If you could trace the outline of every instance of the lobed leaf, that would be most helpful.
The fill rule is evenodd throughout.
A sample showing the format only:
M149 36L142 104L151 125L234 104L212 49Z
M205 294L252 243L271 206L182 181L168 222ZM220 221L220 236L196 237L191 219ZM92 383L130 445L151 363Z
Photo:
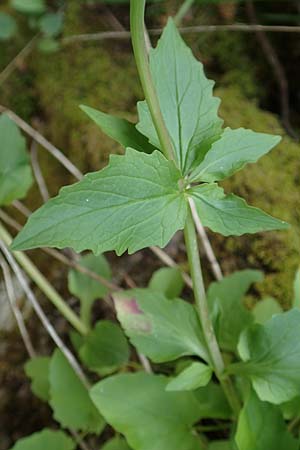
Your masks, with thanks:
M224 420L232 418L232 411L230 407L223 391L220 385L215 383L211 381L207 386L200 388L193 392L196 399L198 401L199 415L200 418L220 419L224 419Z
M68 450L74 450L77 446L75 442L67 435L61 431L56 431L48 429L43 430L26 437L19 440L17 442L10 450Z
M149 357L155 362L161 362L170 361L186 355L196 355L209 362L209 357L197 313L192 305L182 300L178 299L169 300L163 294L147 289L134 289L128 291L118 292L113 295L118 318L125 332L134 346L142 353Z
M241 169L248 163L254 163L262 156L269 152L273 147L279 143L281 137L262 133L258 133L251 130L241 128L233 130L229 128L226 128L220 138L214 142L202 161L192 172L189 179L192 182L198 181L211 182L222 180L230 176L237 171Z
M257 208L247 205L244 199L238 197L233 194L225 195L223 189L216 184L204 184L196 186L188 190L189 195L194 199L198 214L203 225L225 236L234 235L239 236L246 233L255 233L263 231L286 229L289 225L285 222L274 218Z
M86 175L83 180L69 187L63 188L57 197L49 201L32 215L23 229L14 241L12 249L17 250L47 246L62 248L71 247L78 252L86 249L90 249L97 254L110 250L115 250L119 256L127 250L131 253L148 246L155 245L164 247L176 231L184 227L187 208L184 196L179 190L178 185L180 174L172 162L167 161L161 153L155 150L150 156L127 148L126 156L111 155L109 165L101 171Z
M81 307L81 316L83 320L85 320L88 326L90 325L90 313L93 302L97 299L103 298L108 292L107 287L97 280L93 279L87 275L74 269L71 269L68 274L68 288L71 293L80 299ZM92 271L108 280L111 280L111 270L108 262L102 254L96 256L92 254L88 254L81 257L77 264Z
M221 134L223 121L219 118L217 113L220 101L212 93L214 82L206 78L204 72L202 64L194 58L191 51L182 39L172 19L169 19L156 48L150 52L150 66L163 117L171 139L175 152L177 164L185 175L195 162L202 159L210 146ZM159 141L146 102L141 102L138 107L140 121L137 126L138 130L148 137L150 141L156 148L160 148Z
M39 398L44 401L49 401L49 394L50 386L49 381L49 377L50 357L35 357L26 362L25 367L25 372L27 376L31 379L31 389L34 394Z
M8 205L17 199L23 198L26 194L32 183L32 176L29 162L29 158L26 151L26 142L15 123L5 114L0 115L0 137L1 141L0 164L0 205Z
M163 294L168 298L174 298L179 297L181 293L184 286L184 281L182 277L181 271L177 268L173 267L164 267L154 272L150 280L149 284L149 288L153 291L161 292Z
M80 431L100 433L104 427L105 423L89 397L89 393L80 380L60 350L55 350L50 363L49 382L50 380L50 404L54 413L54 417L63 427L70 428Z
M228 351L236 351L237 346L240 334L242 330L253 322L252 314L246 309L242 302L244 296L252 284L263 280L262 272L254 270L244 270L235 272L219 281L211 284L208 290L207 295L209 307L211 311L218 340L222 348Z
M104 133L126 148L130 147L145 153L152 153L155 149L155 147L151 145L146 137L137 130L135 125L128 121L102 112L90 107L83 105L79 106L99 127Z
M125 435L129 445L135 450L182 450L201 450L202 446L200 441L192 430L192 426L198 419L198 405L191 392L166 392L167 378L163 376L153 375L140 372L133 374L124 374L112 376L96 384L91 391L91 397L98 409L110 425L119 432Z
M288 401L300 394L300 312L297 308L275 316L263 325L255 324L249 327L241 336L238 348L240 355L244 362L235 364L229 367L229 371L242 374L249 377L257 394L261 400L277 404Z
M288 432L284 421L279 410L271 404L265 402L261 402L257 397L253 391L246 402L240 414L235 439L239 450L264 450L268 449L285 450L298 450L299 446L296 440Z
M129 346L122 330L118 325L110 321L104 320L98 322L95 326L84 339L79 351L81 359L88 368L97 372L101 375L106 375L115 371L128 363L129 357Z
M166 387L166 391L185 391L194 390L200 387L205 386L208 384L212 376L213 372L210 366L207 365L200 362L195 362L191 364L178 375L169 382Z
M283 311L280 305L277 300L271 297L267 297L259 301L254 307L251 311L254 317L256 323L263 324L270 320L274 315L282 313Z

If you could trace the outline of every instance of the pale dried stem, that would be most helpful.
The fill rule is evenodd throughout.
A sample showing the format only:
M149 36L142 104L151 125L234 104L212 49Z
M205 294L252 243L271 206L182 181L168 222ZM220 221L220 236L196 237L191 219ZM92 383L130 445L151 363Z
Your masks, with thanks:
M84 176L75 165L56 147L46 139L43 135L33 128L16 114L10 110L0 105L0 112L6 113L8 117L12 120L27 134L39 144L44 148L64 166L78 181Z
M258 24L254 25L245 24L218 25L204 25L184 27L179 27L179 31L183 34L203 33L221 31L233 31L253 33L260 31L280 33L300 33L300 26L266 25L262 25ZM108 31L96 33L92 33L73 35L66 37L62 39L62 44L65 45L71 44L75 42L79 42L102 41L112 39L126 40L130 39L131 35L129 31L123 30L125 31ZM162 28L148 30L149 35L156 36L161 34L163 30Z
M0 74L0 85L8 78L15 69L18 64L18 62L24 59L32 50L39 36L39 34L38 34L32 38L26 45L10 62L4 69Z
M37 151L38 147L36 142L34 139L31 146L31 161L34 175L40 192L42 198L44 202L48 201L50 197L48 189L39 164Z
M31 359L37 356L33 346L21 312L18 306L12 279L8 265L2 256L0 256L0 265L2 269L6 289L9 302L13 313L15 317L18 328L26 349Z
M84 441L81 437L75 430L71 429L69 429L70 433L73 437L77 444L81 449L82 450L91 450L87 444Z
M161 249L157 247L152 246L150 249L163 263L169 267L178 268L181 272L183 278L187 286L193 289L193 285L192 280L188 274L182 270L178 264L164 251Z
M189 198L189 202L197 232L200 238L207 257L210 263L213 273L215 277L218 281L223 278L223 274L212 247L208 237L197 212L194 200L191 198Z
M87 389L90 389L90 384L76 359L69 349L66 346L56 331L43 311L36 297L30 287L24 275L12 254L8 249L4 242L0 240L0 247L17 278L21 286L32 306L37 315L41 321L46 330L53 340L56 345L64 355L82 382Z

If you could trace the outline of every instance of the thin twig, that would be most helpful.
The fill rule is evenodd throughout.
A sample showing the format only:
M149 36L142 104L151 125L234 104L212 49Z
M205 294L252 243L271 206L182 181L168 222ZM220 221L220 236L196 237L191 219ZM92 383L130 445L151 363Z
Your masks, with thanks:
M190 277L187 273L183 271L177 263L164 251L158 247L153 246L149 248L161 261L169 267L171 267L178 268L181 272L183 278L187 286L191 288L192 290L193 286L192 280Z
M179 27L179 31L183 34L203 33L221 31L232 31L249 32L251 33L259 31L282 33L300 33L300 26L270 25L262 25L258 24L252 25L240 23L242 24L219 25L204 25L184 27ZM122 40L129 40L131 35L129 31L123 30L125 31L107 31L96 33L89 33L85 34L71 35L62 39L61 44L66 45L76 42L81 42L100 41L113 39ZM161 28L147 30L151 36L156 36L161 34L164 29Z
M32 50L39 36L39 34L38 34L32 38L26 45L10 62L0 74L0 85L9 77L14 70L20 60L24 59Z
M6 212L1 209L0 210L0 218L3 222L7 224L13 228L18 231L21 231L22 227L17 221L9 216Z
M23 203L18 200L14 200L12 204L16 209L24 215L24 216L29 217L31 213L30 209L26 207Z
M179 9L176 15L175 14L174 20L177 26L179 26L183 19L186 15L192 6L195 0L185 0Z
M153 371L150 363L147 357L138 351L137 350L137 355L146 373L153 373Z
M32 262L24 252L17 251L13 253L17 261L35 283L66 319L78 332L84 335L88 332L88 328L86 326L65 301L61 296ZM0 221L0 237L7 246L10 246L12 242L12 237Z
M273 70L274 75L279 89L281 113L282 122L288 134L295 139L298 139L298 135L294 131L290 121L289 91L288 80L284 68L279 59L264 29L256 29L255 33L260 46L263 51L266 58ZM252 0L248 0L246 3L247 12L252 26L257 26L257 17L254 5ZM299 26L294 28L300 28Z
M2 256L0 254L0 264L4 276L4 280L6 288L8 298L12 311L14 315L25 347L31 359L37 356L33 346L20 309L18 308L17 301L13 284L12 279L8 265Z
M90 384L75 357L67 347L59 336L47 317L43 311L38 301L33 292L30 288L28 283L20 268L12 254L2 240L0 240L0 246L8 262L16 276L22 288L36 313L50 336L66 358L86 388L88 389L90 388Z
M86 443L85 443L81 437L75 430L71 429L69 429L70 433L73 437L77 444L81 449L82 450L90 450L90 449Z
M217 280L222 280L223 276L221 268L217 260L210 242L208 237L197 212L194 200L191 198L189 198L189 202L191 209L195 225L203 246L208 259L211 265L212 271L214 275Z
M45 203L50 197L45 180L42 174L38 160L37 147L37 143L34 139L32 142L31 149L31 159L33 171L39 190L42 198Z
M51 143L42 135L12 111L0 105L0 112L7 114L9 118L15 122L22 130L30 136L38 143L44 148L64 166L76 179L80 180L84 176L75 165L56 147Z

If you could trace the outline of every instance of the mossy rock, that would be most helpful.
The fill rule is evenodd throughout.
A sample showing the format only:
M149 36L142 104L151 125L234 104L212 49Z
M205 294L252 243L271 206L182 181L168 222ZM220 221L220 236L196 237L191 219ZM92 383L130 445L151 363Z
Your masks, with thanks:
M135 104L141 93L134 61L129 41L115 42L105 41L103 42L70 44L62 47L56 54L46 55L41 53L34 63L33 68L35 75L35 84L41 108L44 113L47 124L47 134L52 141L65 152L72 161L84 172L100 168L106 164L110 152L119 152L119 146L103 135L100 131L79 108L80 103L108 112L113 110L115 114L124 115L123 111L134 111ZM80 33L91 32L103 29L105 17L100 14L80 8L79 2L72 0L68 5L65 22L64 31L65 36ZM126 113L127 117L134 116Z
M256 287L260 296L271 295L277 298L283 306L289 306L292 298L292 288L294 275L300 260L299 252L300 246L300 148L299 144L287 137L277 117L271 113L260 110L255 103L245 99L241 94L239 90L234 88L220 89L215 93L223 99L220 114L225 120L225 124L233 128L243 127L252 129L256 131L282 135L283 139L279 145L267 155L260 159L257 164L250 165L223 183L225 190L244 197L248 203L261 208L272 215L288 222L291 226L288 231L272 232L236 237L223 238L219 236L213 237L224 271L228 273L234 270L248 267L257 268L265 272L265 281Z

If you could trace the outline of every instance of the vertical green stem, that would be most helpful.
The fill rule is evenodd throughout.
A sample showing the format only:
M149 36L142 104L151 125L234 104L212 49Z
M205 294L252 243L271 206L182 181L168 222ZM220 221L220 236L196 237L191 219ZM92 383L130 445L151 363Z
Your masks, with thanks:
M88 332L88 328L86 326L72 310L58 293L51 285L47 280L40 272L37 268L25 254L25 253L18 251L13 252L15 258L23 269L24 269L29 276L36 284L47 297L61 313L77 331L82 334L86 334ZM8 247L11 243L13 239L1 223L0 222L0 238Z
M210 317L204 286L199 255L198 243L191 211L189 207L186 225L184 231L187 251L193 283L194 294L198 312L206 342L215 372L221 384L235 415L238 415L240 408L240 400L229 377L224 375L224 363L214 331ZM145 0L131 0L131 26L132 42L140 78L152 119L161 143L162 149L165 155L169 159L173 159L173 149L169 134L164 122L160 108L159 102L150 70L144 32L144 22Z
M174 20L177 26L181 23L182 20L185 16L193 4L195 0L185 0L178 11L174 18Z
M224 363L215 334L210 316L203 280L197 237L194 222L190 208L189 207L184 233L187 252L193 284L194 295L199 316L205 340L210 353L211 361L217 376L222 386L229 403L231 406L235 414L238 415L240 408L240 401L232 383L230 378L223 375L224 371Z
M164 155L169 159L174 159L173 146L161 112L159 102L151 74L147 51L147 47L145 39L144 27L144 16L146 0L131 0L131 4L130 17L132 42L136 63L138 70L140 79L145 96L151 115Z

